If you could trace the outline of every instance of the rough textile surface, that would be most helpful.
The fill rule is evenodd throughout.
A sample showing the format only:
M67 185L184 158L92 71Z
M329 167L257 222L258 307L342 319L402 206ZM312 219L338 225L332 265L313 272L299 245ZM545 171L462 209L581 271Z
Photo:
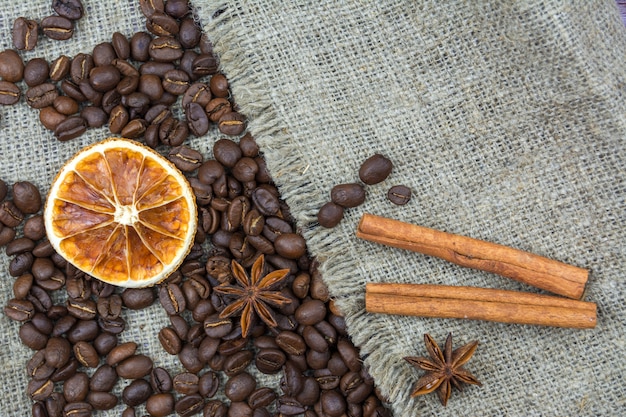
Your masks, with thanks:
M199 16L213 41L242 112L250 117L249 128L264 150L270 171L298 221L312 254L321 260L325 279L347 318L350 332L382 392L389 397L394 416L447 415L620 416L626 409L624 288L626 221L626 104L623 96L626 90L626 34L614 1L476 1L448 5L435 1L336 2L327 1L293 4L281 1L233 2L195 0ZM462 268L437 259L358 240L353 234L363 211L515 247L591 270L586 299L598 303L598 326L590 331L500 324L488 322L374 315L363 312L365 282L420 282L539 291L495 275ZM106 129L93 130L79 140L61 144L39 125L36 112L23 104L0 108L0 177L6 181L31 180L44 191L63 161L81 147L106 135ZM444 410L435 395L410 399L410 391L420 375L401 358L426 355L421 336L428 331L440 344L451 331L456 345L480 339L478 350L467 366L484 385L455 392ZM87 51L117 30L128 35L145 27L135 1L84 1L87 11L71 41L55 42L40 38L38 47L23 57L70 55ZM359 164L377 151L394 161L394 171L385 182L368 187L366 204L348 211L340 226L329 230L317 226L315 215L335 184L356 181ZM25 393L25 363L32 353L17 338L18 325L1 316L0 375L6 385L0 400L2 415L25 416L31 405ZM121 340L134 340L162 366L179 370L178 362L161 351L155 332L168 321L158 304L150 310L126 313L128 327ZM11 23L17 16L42 17L51 14L48 0L30 0L5 4L0 19L0 49L9 48ZM387 189L394 184L409 185L415 194L410 204L398 208L384 199ZM7 273L8 257L0 254L0 292L4 303L11 295L12 278ZM192 142L208 156L214 136Z

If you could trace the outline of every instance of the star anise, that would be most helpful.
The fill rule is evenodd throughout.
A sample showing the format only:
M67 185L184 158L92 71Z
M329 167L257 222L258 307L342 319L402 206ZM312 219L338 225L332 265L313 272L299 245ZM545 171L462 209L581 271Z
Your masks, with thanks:
M221 285L214 288L216 292L236 298L220 314L220 318L229 317L241 312L241 326L243 338L248 335L253 318L254 313L270 327L276 327L277 323L274 314L270 306L279 307L292 301L275 289L278 284L288 276L289 269L276 270L262 277L264 266L264 256L262 255L253 263L250 276L247 275L243 267L233 259L231 266L237 285Z
M430 358L422 357L405 357L404 359L412 365L417 368L428 371L417 382L412 393L413 397L430 393L438 389L437 393L442 404L446 406L447 402L450 397L452 385L462 391L462 383L478 385L482 385L471 373L462 367L473 355L478 345L478 341L474 341L452 351L452 334L450 333L447 338L445 344L445 348L443 352L431 336L424 333L424 339Z

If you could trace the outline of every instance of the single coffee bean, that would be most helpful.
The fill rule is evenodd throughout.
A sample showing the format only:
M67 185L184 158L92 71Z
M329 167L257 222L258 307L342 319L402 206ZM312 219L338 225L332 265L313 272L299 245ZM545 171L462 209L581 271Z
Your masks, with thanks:
M54 383L48 379L46 380L37 380L33 379L29 381L27 389L28 394L32 399L34 401L42 401L49 397L52 393L54 389Z
M168 92L177 96L183 95L189 87L190 81L189 76L183 71L178 69L174 69L166 72L163 78L162 85L164 90ZM199 113L195 116L199 118Z
M215 74L211 77L210 84L210 89L213 95L212 96L225 98L229 96L229 84L227 78L223 74Z
M39 27L36 21L27 19L23 17L19 17L14 22L12 30L13 46L19 50L33 50L37 44L38 32Z
M392 187L388 190L387 197L391 202L397 205L405 205L410 201L411 197L411 189L403 185L397 185Z
M189 127L189 129L194 135L199 137L204 135L208 132L209 128L209 120L203 106L194 102L189 103L185 109L186 116ZM165 86L165 80L164 83Z
M33 58L28 62L24 68L24 75L23 79L28 86L31 87L44 83L48 79L49 71L49 66L46 60L42 58Z
M191 49L195 48L198 44L200 40L201 36L201 31L194 19L190 18L185 18L181 20L178 36L180 42L183 48L187 49Z
M53 392L45 401L45 407L48 417L63 417L63 410L66 404L65 399L62 393L58 392Z
M96 45L93 49L92 54L95 66L101 66L112 65L113 61L118 57L114 49L112 44L108 42L103 42Z
M140 66L139 71L141 75L155 75L161 78L163 78L166 72L170 70L175 69L175 65L170 62L164 62L150 61L145 63Z
M10 242L15 238L16 234L16 233L15 229L5 226L1 223L0 224L0 246L6 245L6 244Z
M199 382L199 377L196 375L189 372L184 372L176 375L173 379L173 386L174 390L181 394L186 395L194 394L198 392L199 388L198 384Z
M202 53L195 58L193 62L193 73L200 77L214 74L218 71L219 63L215 56L208 54Z
M299 403L294 397L283 395L278 398L278 409L279 413L287 415L300 415L306 411L306 407Z
M322 392L320 399L321 407L324 413L330 417L340 417L345 413L346 409L346 400L339 392L332 390Z
M133 35L130 42L130 50L132 59L136 61L143 62L147 61L150 57L149 49L152 40L152 36L147 32L138 32Z
M355 372L361 370L361 362L358 350L347 340L340 340L337 344L337 349L341 357L350 370Z
M243 183L254 181L254 180L259 168L258 165L254 159L249 157L243 157L239 159L233 168L232 171L233 176L239 181Z
M13 83L21 81L23 77L25 65L21 57L15 50L9 49L0 52L0 77L5 81Z
M55 85L51 83L44 83L30 88L26 91L25 95L27 104L33 108L38 109L52 105L54 101L59 95L58 91Z
M81 341L73 346L74 355L76 358L83 366L91 368L96 368L99 363L99 356L92 344L82 341Z
M52 0L52 7L55 12L61 16L71 20L76 20L80 19L83 15L84 11L83 6L80 0Z
M74 26L72 21L62 16L53 16L55 15L44 18L40 23L42 30L43 34L51 39L56 40L65 40L69 39L73 36L74 30Z
M34 261L34 256L29 252L21 253L17 255L13 258L9 264L9 274L15 277L19 276L27 272L31 267Z
M206 363L216 354L218 348L220 343L220 339L209 337L205 337L200 344L198 348L198 357L201 362Z
M94 372L90 380L89 385L89 389L92 391L98 391L107 392L112 390L118 380L118 376L114 368L107 364L103 364Z
M114 347L111 351L107 356L106 363L111 366L115 366L122 361L133 356L137 348L137 344L134 342L127 342Z
M202 164L203 160L202 154L195 150L185 146L178 146L170 150L168 154L168 159L174 163L175 166L184 172L190 172L198 168Z
M78 320L74 325L69 331L67 335L68 340L72 343L76 343L82 340L87 341L93 341L98 335L100 331L97 322L94 320Z
M391 172L393 166L391 160L380 154L375 154L362 163L359 170L359 177L363 183L370 185L379 183L385 180Z
M162 305L166 312L170 315L174 315L182 313L186 308L186 304L184 296L181 290L177 285L173 284L168 284L161 287L159 291L159 299Z
M42 203L40 192L36 186L29 182L25 181L15 182L13 186L13 202L18 209L24 213L29 214L35 213L40 210Z
M94 127L94 128L103 126L108 120L108 116L102 108L98 107L91 106L87 106L82 109L80 113L80 117L84 119L88 127Z
M189 417L197 413L203 409L204 405L204 399L198 394L191 394L193 395L188 395L181 398L175 403L175 409L176 413L182 417Z
M116 87L121 79L121 75L118 69L112 65L104 65L100 66L97 66L90 70L89 75L89 82L96 91L104 93Z
M94 410L109 410L114 408L118 403L118 397L112 393L106 392L92 391L87 394L86 401L92 406Z
M120 133L129 121L130 120L130 116L127 110L124 106L120 104L114 107L111 111L109 118L109 129L112 133L116 134Z
M33 284L34 278L31 274L27 273L19 276L14 282L13 287L13 292L16 300L25 301L24 299L26 298ZM31 305L26 304L27 310L32 308L34 314L34 306L30 307L33 303L27 302ZM5 307L5 312L8 307L9 309L10 300ZM18 311L22 311L23 307L18 307ZM29 313L29 317L27 319L33 315ZM15 318L8 316L11 318L15 320Z
M66 404L63 410L64 416L79 417L91 417L92 415L93 407L89 403L83 402L72 402Z
M208 371L202 375L199 379L198 384L198 392L205 398L209 398L213 397L216 393L219 387L219 380L217 376L214 372Z
M280 204L278 198L271 192L264 188L256 188L252 194L252 199L258 211L266 216L274 216L279 212L280 208ZM265 227L271 227L271 223L269 223L269 219L266 219Z
M146 22L146 28L153 34L157 36L174 36L178 34L180 29L177 20L171 16L165 13L156 11Z
M79 86L71 80L65 79L61 82L60 86L63 93L81 103L87 101L87 99L81 91Z
M148 50L149 56L154 60L160 62L172 62L181 58L183 54L183 50L181 44L176 38L169 36L161 36L152 40L149 45Z
M293 233L286 233L278 236L274 242L274 246L276 251L279 255L283 256L289 259L297 259L306 254L306 243L304 239L299 234Z
M201 83L197 82L190 85L183 96L182 101L182 106L185 110L190 103L197 103L202 106L203 110L211 99L211 95L209 87L205 83Z
M248 372L242 372L228 379L225 385L224 390L225 395L232 401L245 401L256 388L256 380Z
M161 367L157 367L152 369L150 376L151 385L155 393L162 393L171 391L173 388L173 382L171 377L167 370Z
M128 379L136 379L141 378L147 375L151 372L153 365L152 359L150 357L143 355L133 355L119 363L116 368L117 376Z
M148 124L145 120L141 119L134 119L129 122L124 127L121 132L121 136L127 138L135 139L141 137L145 132L147 128Z
M91 299L83 300L67 299L67 309L69 314L81 320L90 320L96 318L97 312L97 307L95 302Z
M142 12L146 18L150 18L155 12L164 12L164 0L140 0L139 2L140 8Z
M64 96L58 96L53 103L54 108L60 113L67 116L77 113L79 109L78 103L70 97Z
M153 392L149 382L144 379L135 379L127 386L123 389L122 394L122 399L125 404L132 407L135 407L143 403L151 396Z
M318 401L320 394L320 389L319 385L313 376L309 376L304 379L303 388L301 392L296 394L295 398L298 402L304 406L312 406Z
M226 357L223 364L223 370L225 374L229 376L233 376L238 374L244 370L252 362L254 355L252 351L248 350L241 350L231 355Z
M206 105L205 110L209 117L212 122L216 123L226 114L230 113L232 110L231 103L225 98L214 98Z
M33 263L31 270L32 274L36 280L40 283L42 281L47 280L51 278L55 272L56 268L54 264L51 259L47 258L36 258Z
M305 326L302 332L302 335L307 345L314 351L324 353L328 352L329 344L323 336L315 327L311 326ZM327 367L327 363L330 358L330 354L328 357L324 359L326 363L320 364L324 366L322 367ZM310 351L308 352L312 354L314 352ZM307 357L307 361L310 359Z
M227 417L229 410L227 406L219 400L211 400L206 403L203 409L203 417Z
M204 367L204 363L199 359L199 353L198 349L191 344L185 344L178 356L179 360L183 366L186 370L193 373L197 373Z
M187 15L190 11L189 3L188 0L169 0L165 5L165 12L169 15L175 18L182 18Z
M124 305L126 307L133 310L137 310L145 308L151 305L155 301L155 296L153 288L127 288L121 293L121 297Z
M303 303L297 308L295 312L295 316L298 322L306 326L312 326L320 322L325 318L327 311L325 303L319 300L311 299Z
M158 338L164 350L171 355L175 355L179 354L182 349L182 342L180 338L172 328L166 327L159 330Z
M282 367L286 361L286 356L280 349L272 348L261 348L258 352L255 358L255 365L259 371L265 374L274 374L280 371Z
M164 392L155 394L148 398L146 402L146 411L153 417L164 417L170 415L174 412L175 405L175 401L174 396L168 392Z
M70 70L71 62L71 58L65 55L61 55L61 56L57 58L50 64L49 77L51 80L56 82L61 80L69 74Z
M111 45L115 53L116 57L122 60L127 60L130 56L130 43L126 37L126 36L119 32L115 32L112 36Z
M117 336L111 333L103 332L97 336L93 342L93 345L100 356L106 356L117 344Z
M240 134L244 132L245 126L245 117L237 112L232 112L224 114L219 120L218 123L218 128L221 133L231 136L235 136Z
M21 96L21 91L17 85L11 82L7 81L0 81L0 105L12 105L18 102Z
M262 387L253 391L249 396L247 402L251 408L256 409L262 407L266 407L273 403L276 398L276 393L270 388L266 387Z
M276 342L280 348L290 355L301 355L305 353L306 349L306 345L302 336L294 332L288 331L281 331L276 337Z
M27 252L31 252L35 246L35 242L28 238L23 237L14 240L6 246L5 250L6 256L12 256L23 253Z
M25 321L29 320L34 316L35 312L34 305L30 301L26 300L14 299L10 299L6 304L4 308L4 312L6 316L13 320L18 321Z
M169 146L177 146L181 145L188 136L188 127L186 123L183 123L175 118L171 117L161 123L159 130L159 138L162 143Z
M86 397L89 391L89 378L87 374L83 372L76 372L75 374L67 379L63 385L63 393L67 402L70 403L83 401Z
M361 184L355 183L350 183L348 184L342 184L334 186L331 191L331 201L345 208L351 208L362 204L365 200L365 189Z

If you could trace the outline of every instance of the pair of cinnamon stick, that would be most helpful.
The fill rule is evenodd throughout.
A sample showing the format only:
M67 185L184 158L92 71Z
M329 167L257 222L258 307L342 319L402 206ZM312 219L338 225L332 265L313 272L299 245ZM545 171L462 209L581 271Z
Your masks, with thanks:
M463 266L492 272L569 298L495 289L421 284L371 283L366 285L366 311L370 312L428 317L476 319L510 323L579 328L593 328L596 324L596 304L579 300L583 295L588 276L587 270L516 249L480 240L448 233L365 213L359 224L356 235L366 240L438 257Z

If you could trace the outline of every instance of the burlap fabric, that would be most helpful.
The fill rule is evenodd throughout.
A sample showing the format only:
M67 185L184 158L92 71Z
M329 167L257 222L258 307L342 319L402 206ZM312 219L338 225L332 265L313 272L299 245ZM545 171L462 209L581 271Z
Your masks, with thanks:
M195 1L201 20L213 40L241 111L250 117L249 127L265 153L270 171L297 219L312 254L321 261L326 283L347 317L350 333L396 416L443 415L566 415L570 416L621 415L626 411L624 309L626 154L623 143L626 132L625 84L626 33L613 1L485 1L448 5L437 2L314 2L295 5L266 0L257 2ZM585 299L598 303L598 326L590 331L465 321L372 315L364 312L363 294L365 282L420 282L539 291L495 275L469 270L432 258L361 241L353 236L360 214L368 212L512 246L589 269L591 274ZM59 143L37 123L37 113L23 105L1 109L0 176L6 181L33 180L43 191L65 159L82 146L106 135L105 129L93 131L73 142ZM477 339L481 343L468 367L484 384L455 393L444 410L434 395L410 399L411 387L421 374L404 363L403 356L426 354L421 337L426 331L442 344L449 331L458 345ZM88 10L73 40L63 43L40 40L40 46L25 58L86 52L117 30L127 34L143 28L143 20L134 1L84 1ZM356 181L359 164L377 151L394 161L394 173L383 183L367 187L367 203L348 212L339 227L329 230L316 225L315 211L327 201L333 184ZM26 415L31 404L24 394L24 363L32 353L17 340L18 325L2 317L0 369L5 387L0 406L6 416ZM122 339L135 341L160 365L177 370L177 361L160 352L155 332L167 321L159 306L139 313L126 313L129 326ZM9 47L11 20L18 16L44 16L50 13L48 0L6 3L0 20L0 48ZM415 196L407 206L395 207L384 199L388 187L401 183L411 187ZM0 271L3 302L10 297L12 278ZM192 142L207 155L216 134ZM0 267L5 271L9 261L3 254Z

